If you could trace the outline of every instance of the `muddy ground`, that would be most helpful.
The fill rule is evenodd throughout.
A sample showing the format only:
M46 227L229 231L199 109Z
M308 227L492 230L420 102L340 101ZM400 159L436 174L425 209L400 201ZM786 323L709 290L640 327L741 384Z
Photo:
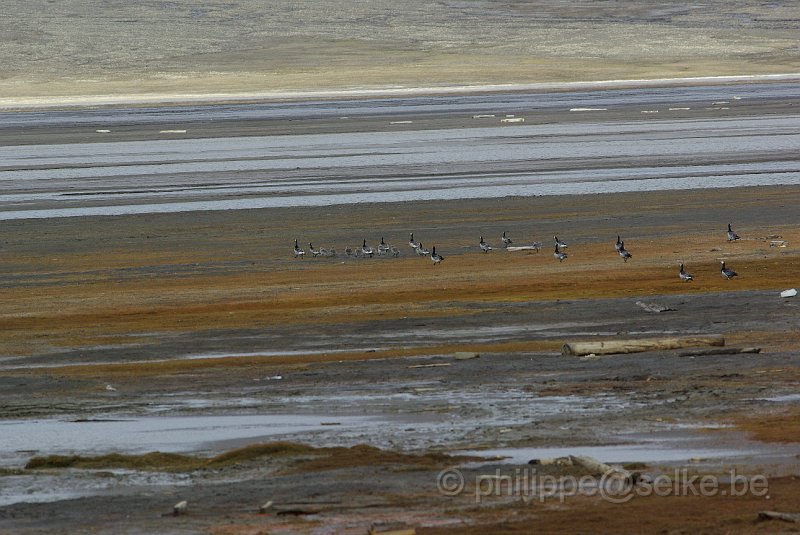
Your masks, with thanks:
M374 521L403 521L422 533L569 531L762 532L792 527L755 521L759 509L798 510L798 385L800 381L800 317L795 300L777 294L798 284L798 186L741 189L358 206L5 222L0 301L3 313L0 406L4 419L101 420L148 415L263 414L325 415L331 425L354 415L375 418L378 425L217 442L186 451L203 458L253 443L286 440L318 447L380 447L259 454L220 467L137 466L134 479L120 460L95 468L6 468L0 482L19 487L104 488L87 496L42 504L21 503L0 507L0 529L15 533L59 532L364 533ZM522 493L475 500L476 476L529 468L525 460L470 462L444 455L498 455L497 448L576 448L617 444L672 445L677 458L633 465L653 477L677 467L724 477L730 469L770 477L769 495L649 497L618 506L594 496L526 503ZM564 357L559 349L567 341L678 334L723 334L729 347L760 347L760 354L680 356L680 350L592 358ZM342 252L365 237L375 244L382 236L401 250L400 258L352 258ZM467 485L459 496L445 496L437 487L437 473L449 466L461 467ZM294 237L339 250L337 258L294 259L291 252ZM413 254L406 242L410 231L447 257L439 267ZM507 252L499 246L504 229L518 243L544 241L542 252ZM549 247L554 234L569 243L567 261L556 262ZM619 233L634 257L625 264L612 248ZM740 273L730 282L719 275L719 258ZM696 280L682 284L676 273L682 260ZM636 302L656 303L673 310L649 314ZM724 233L730 220L743 239L729 244ZM480 254L476 239L483 234L497 249ZM189 501L187 515L168 516L174 503ZM33 445L20 459L56 453ZM690 460L696 447L722 453ZM457 351L480 353L479 359L455 360ZM269 499L275 503L264 515L257 508ZM562 474L561 468L541 467L542 473ZM787 240L787 248L770 246L775 239Z

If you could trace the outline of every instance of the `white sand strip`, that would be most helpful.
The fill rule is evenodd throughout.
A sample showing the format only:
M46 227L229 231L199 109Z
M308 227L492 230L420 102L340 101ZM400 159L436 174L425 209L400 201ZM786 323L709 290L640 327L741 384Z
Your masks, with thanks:
M180 93L31 97L12 97L0 98L0 110L19 109L35 109L61 107L118 106L149 104L153 105L162 104L241 102L254 101L324 99L461 94L516 91L577 90L672 86L779 81L800 81L800 73L781 74L718 76L699 77L617 80L520 84L508 84L375 88L355 88L339 90L304 91L274 91L231 93Z

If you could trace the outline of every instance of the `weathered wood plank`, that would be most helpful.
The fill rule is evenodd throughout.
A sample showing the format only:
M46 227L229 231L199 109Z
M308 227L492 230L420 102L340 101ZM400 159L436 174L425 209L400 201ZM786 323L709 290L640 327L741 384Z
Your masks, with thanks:
M678 349L686 347L705 346L724 346L724 337L720 335L699 335L695 336L680 336L638 339L616 339L600 341L572 342L563 344L562 354L566 356L583 356L593 354L597 355L633 353L638 352L661 350Z

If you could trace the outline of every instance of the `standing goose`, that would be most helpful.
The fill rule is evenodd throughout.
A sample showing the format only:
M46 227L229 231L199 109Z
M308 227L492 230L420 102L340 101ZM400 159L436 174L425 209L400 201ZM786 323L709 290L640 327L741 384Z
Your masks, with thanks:
M378 253L379 255L383 255L387 254L390 250L390 246L389 245L385 243L384 238L382 235L380 244L378 246Z
M410 239L408 243L411 248L417 249L419 246L418 242L415 242L413 233L410 233Z
M684 282L688 282L693 280L693 276L687 272L685 270L684 265L682 262L680 265L679 278Z
M732 241L739 240L740 236L733 231L731 227L731 223L729 223L728 226L727 235L727 239L729 242Z
M732 269L726 267L724 261L721 261L721 275L727 280L729 280L734 277L739 275Z
M623 245L621 241L620 242L620 237L618 234L617 239L617 240L615 244L615 249L618 253L623 247Z
M361 251L364 256L369 256L370 258L373 257L375 251L371 247L367 246L366 241L364 238Z
M561 262L567 258L567 253L560 251L558 245L555 246L554 254L554 258Z
M436 250L435 245L432 250L431 257L431 259L434 265L438 265L444 258L444 257L437 253Z
M313 255L311 256L316 257L320 256L321 252L320 250L314 249L312 244L313 243L309 242L309 252Z
M294 256L297 257L303 258L305 254L305 251L300 248L299 249L298 241L296 238L294 248Z
M619 254L626 263L628 259L632 258L632 254L628 251L626 250L624 246L624 242L621 242L621 245L619 250L618 251Z
M416 251L419 256L428 256L430 253L430 251L424 248L422 242L419 242Z
M554 236L554 240L557 248L566 248L567 246L568 245L564 242L558 239L557 236Z
M484 240L482 236L481 235L479 245L481 250L485 253L486 253L492 250L492 247L487 244Z
M512 244L512 240L506 236L506 232L504 231L501 238L505 248Z

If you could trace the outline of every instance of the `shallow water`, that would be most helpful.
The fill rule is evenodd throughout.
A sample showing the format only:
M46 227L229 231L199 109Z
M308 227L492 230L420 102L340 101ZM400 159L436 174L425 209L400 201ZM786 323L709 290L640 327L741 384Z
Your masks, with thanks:
M465 451L464 454L501 458L501 463L524 464L534 459L552 459L571 455L592 457L602 462L613 464L640 462L651 464L662 463L669 465L710 465L719 466L724 463L744 462L763 467L793 466L796 458L797 448L792 445L756 442L738 434L711 434L699 432L711 429L728 429L733 427L715 422L690 421L655 424L647 431L641 426L634 430L605 437L606 441L618 444L587 446L515 447Z
M188 486L194 482L189 474L174 474L141 472L116 470L66 470L58 474L31 472L17 476L4 476L0 488L0 507L16 503L44 503L108 493L132 487L177 486Z
M97 455L114 452L138 454L155 451L168 452L184 452L203 449L203 445L225 440L239 440L257 437L267 440L284 435L324 431L352 427L366 427L380 425L380 420L367 417L341 416L235 414L229 415L194 416L122 417L118 419L106 416L95 421L69 421L53 419L0 421L0 466L21 466L33 455L66 454ZM199 400L195 400L194 406L205 406ZM337 426L323 425L335 422Z
M549 459L571 455L592 457L607 463L652 462L688 462L692 459L712 459L751 456L760 450L715 448L701 447L681 442L668 447L663 444L634 444L603 446L587 446L532 448L504 448L461 452L470 455L478 455L488 457L504 457L503 462L518 464L524 464L533 459Z
M800 184L799 134L800 116L735 117L528 125L376 132L85 143L0 147L0 219L36 218L265 208L462 199L734 187L761 185Z
M800 401L800 393L793 393L789 394L781 395L769 397L757 398L759 402L760 401L766 401L776 403L787 403L796 402Z
M189 410L215 410L244 406L257 411L258 399L249 397L217 400L190 395L170 396L149 409L166 415L134 417L103 415L104 421L80 422L50 419L0 421L0 467L21 467L34 455L63 454L99 455L112 452L139 454L152 451L216 453L250 444L281 439L297 441L317 446L367 444L393 449L424 450L436 445L444 448L480 427L502 433L502 428L532 419L560 418L567 414L576 419L595 414L626 409L631 404L613 396L584 397L574 396L556 396L540 397L533 393L517 390L492 393L489 401L484 391L451 392L435 380L404 385L402 392L393 384L377 385L369 395L360 393L340 393L324 396L291 396L292 405L299 413L278 415L256 414L223 414L211 416L171 416L166 414ZM191 475L151 474L116 470L67 470L58 475L31 471L19 476L0 476L0 506L22 502L46 502L124 490L138 486L191 484ZM320 406L346 414L363 412L366 406L375 416L318 415ZM451 415L438 412L443 407L457 407L462 416L454 420ZM403 413L397 413L398 403L404 405Z
M517 390L493 393L490 402L482 391L451 392L437 383L419 383L398 389L396 385L387 385L387 391L376 390L368 394L352 393L312 396L291 396L291 403L297 414L225 414L196 416L175 414L193 410L259 410L263 401L253 398L215 400L190 395L159 398L146 412L154 415L132 416L105 414L93 421L74 421L60 419L0 420L0 466L22 466L34 455L65 454L95 455L116 452L124 453L214 451L285 437L317 445L369 443L381 447L394 447L397 440L406 449L426 449L435 444L444 446L478 426L499 427L517 424L531 418L539 419L570 414L576 417L626 409L631 403L613 396L582 397L578 396L538 396L534 393ZM458 407L465 416L453 423L438 412L443 407ZM336 414L319 415L319 407L325 407ZM395 413L398 402L404 404L404 414ZM449 429L449 434L441 434L442 424ZM371 414L363 414L368 407Z

